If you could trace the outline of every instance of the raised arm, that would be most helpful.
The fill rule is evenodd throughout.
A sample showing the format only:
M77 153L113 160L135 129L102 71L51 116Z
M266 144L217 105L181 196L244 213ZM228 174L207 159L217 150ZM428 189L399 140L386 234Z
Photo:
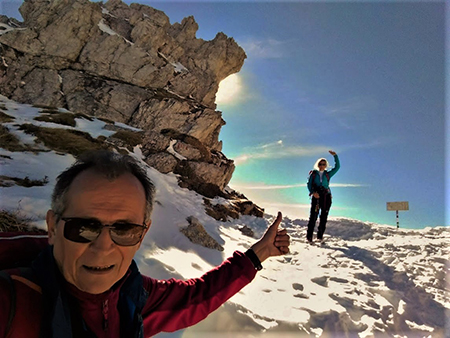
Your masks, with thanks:
M337 172L340 168L340 161L338 156L337 153L331 150L328 152L334 157L335 163L334 167L329 171L329 175L331 178L334 174L338 173Z

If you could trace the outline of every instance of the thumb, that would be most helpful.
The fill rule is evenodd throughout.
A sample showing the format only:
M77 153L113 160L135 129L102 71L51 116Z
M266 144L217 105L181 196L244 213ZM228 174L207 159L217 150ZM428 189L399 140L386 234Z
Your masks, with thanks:
M282 215L281 212L278 212L277 218L275 220L272 225L268 228L267 232L275 233L276 234L278 230L278 228L280 224L282 219Z

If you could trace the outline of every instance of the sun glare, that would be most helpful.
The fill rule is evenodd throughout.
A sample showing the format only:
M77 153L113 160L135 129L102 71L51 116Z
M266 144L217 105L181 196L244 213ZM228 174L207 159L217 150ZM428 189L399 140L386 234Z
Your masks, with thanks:
M220 82L218 91L216 95L216 104L225 104L234 102L241 91L242 87L241 81L240 77L236 74L232 74Z

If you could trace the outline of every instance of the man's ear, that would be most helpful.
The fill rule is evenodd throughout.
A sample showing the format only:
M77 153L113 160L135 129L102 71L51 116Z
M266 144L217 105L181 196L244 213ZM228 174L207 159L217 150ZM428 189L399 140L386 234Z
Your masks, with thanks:
M46 216L46 220L48 232L49 240L48 240L50 245L53 245L54 243L56 234L57 218L56 214L55 214L52 209L48 210Z

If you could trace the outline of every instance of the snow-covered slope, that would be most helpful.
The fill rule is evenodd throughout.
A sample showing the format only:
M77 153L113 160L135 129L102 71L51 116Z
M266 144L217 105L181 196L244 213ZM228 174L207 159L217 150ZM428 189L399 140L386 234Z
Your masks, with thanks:
M306 220L294 220L284 217L282 224L289 232L292 240L291 254L264 262L264 268L250 284L206 320L192 328L179 332L157 335L161 337L253 337L261 335L267 337L444 337L450 335L450 328L445 329L446 314L449 322L450 303L447 283L450 230L444 227L419 230L404 230L384 225L371 224L349 219L329 220L324 245L310 245L305 242ZM141 272L156 278L186 278L197 277L222 261L235 250L245 250L261 235L274 218L270 215L260 218L246 216L226 222L217 221L205 213L202 195L178 186L176 174L164 175L149 167L148 172L157 189L155 208L152 219L152 225L136 258ZM45 228L45 214L48 208L55 176L74 161L73 156L49 150L42 152L15 152L4 150L0 139L0 175L4 177L28 178L32 180L48 180L48 184L27 188L18 186L0 187L1 209L16 211L33 219L37 226ZM3 124L24 143L32 144L35 138L19 130L19 124L28 123L55 128L74 128L53 123L32 120L43 110L31 106L17 104L0 95L0 109L15 120ZM194 244L178 230L188 225L188 216L194 216L203 224L208 233L224 247L223 253ZM112 135L112 131L103 129L106 122L76 118L76 129L88 132L94 137ZM246 237L238 228L245 225L255 231L255 238ZM134 147L134 155L141 158L140 147ZM227 203L224 199L217 198L212 203Z

